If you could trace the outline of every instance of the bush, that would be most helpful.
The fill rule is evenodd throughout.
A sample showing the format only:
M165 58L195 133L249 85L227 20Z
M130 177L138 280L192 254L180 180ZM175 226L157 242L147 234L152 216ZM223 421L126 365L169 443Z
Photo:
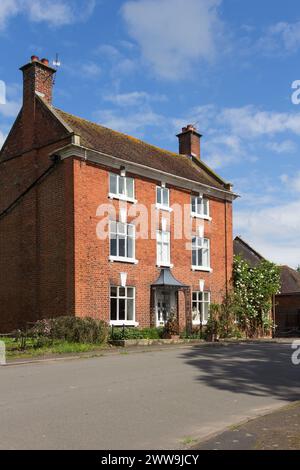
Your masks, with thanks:
M63 340L72 343L79 343L102 344L108 339L108 326L106 322L88 317L82 318L70 316L57 317L59 318L47 319L38 321L28 333L28 336L36 337L39 346L44 345L54 340Z
M171 311L170 316L164 326L163 331L163 336L166 338L168 338L172 336L178 336L179 334L179 325L177 315L175 312L172 312Z
M205 332L205 327L201 328L203 329L201 330L200 326L193 326L191 331L190 332L186 329L181 332L180 334L180 338L185 339L203 339L206 337Z
M110 329L110 338L113 340L120 340L143 339L158 339L162 338L163 332L163 328L144 328L142 329L131 327L124 328L120 327L115 327Z

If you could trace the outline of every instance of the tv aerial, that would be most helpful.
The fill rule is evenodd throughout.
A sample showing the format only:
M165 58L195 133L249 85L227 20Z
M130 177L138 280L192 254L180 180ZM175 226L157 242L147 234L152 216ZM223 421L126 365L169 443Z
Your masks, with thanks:
M60 62L58 53L56 53L56 56L55 61L54 59L52 63L53 65L57 70L61 65L61 62Z
M52 64L56 70L57 71L61 65L61 62L60 62L58 53L56 53L55 61L54 59L52 63ZM55 85L56 75L57 74L54 74L53 79L53 86Z

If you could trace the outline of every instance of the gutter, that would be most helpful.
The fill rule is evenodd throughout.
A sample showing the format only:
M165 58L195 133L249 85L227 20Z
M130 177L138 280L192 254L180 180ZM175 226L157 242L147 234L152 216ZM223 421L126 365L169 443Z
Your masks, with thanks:
M138 168L156 173L160 175L159 181L161 179L161 175L167 176L167 177L175 179L179 181L183 181L190 184L190 185L199 186L202 188L206 188L209 192L213 191L219 193L224 196L230 196L230 199L233 200L241 196L230 191L225 190L221 189L202 183L192 180L176 175L166 172L155 169L148 166L137 163L132 162L95 150L73 143L56 150L54 154L59 155L64 159L73 156L78 156L86 160L94 161L95 163L99 162L88 158L88 154L94 154L98 157L100 156L111 159L114 161L126 166L131 165ZM80 154L77 152L80 151Z

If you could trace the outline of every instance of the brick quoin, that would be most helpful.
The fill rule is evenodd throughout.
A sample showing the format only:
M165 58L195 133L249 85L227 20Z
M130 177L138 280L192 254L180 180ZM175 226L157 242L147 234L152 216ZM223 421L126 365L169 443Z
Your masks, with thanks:
M52 81L55 70L50 67L46 59L40 60L34 56L30 63L21 68L24 76L24 100L22 109L0 153L0 331L8 332L39 319L65 315L88 316L109 321L110 315L110 303L109 294L111 285L120 285L120 272L127 272L127 285L136 287L136 320L142 328L153 324L151 317L151 286L159 276L161 270L156 265L156 240L151 238L149 221L149 236L147 240L140 239L136 241L136 251L137 265L117 262L109 262L109 239L101 240L96 236L97 225L101 219L97 216L98 205L112 203L119 212L119 201L109 199L109 172L117 170L106 165L91 162L74 154L64 159L53 158L59 150L74 143L74 133L58 118L52 107ZM205 290L211 291L211 302L220 302L231 284L233 252L232 241L232 201L205 194L210 199L210 214L213 220L204 222L205 236L210 239L212 273L191 271L191 252L185 248L190 239L174 240L174 213L159 212L159 221L162 216L169 219L171 238L171 252L172 274L182 283L190 287L191 291L199 289L199 279L205 280ZM162 182L155 173L151 179L132 172L130 176L135 177L135 198L147 207L149 215L156 200L156 185ZM200 159L200 134L187 126L179 153L193 154ZM170 189L170 204L190 205L191 192L178 186L168 185ZM181 291L178 296L179 318L181 329L185 324L185 296ZM192 219L192 231L196 232L199 219ZM1 214L22 195L20 199L5 215ZM35 186L34 182L45 173L47 174ZM129 210L132 203L123 203ZM32 190L25 192L32 185Z

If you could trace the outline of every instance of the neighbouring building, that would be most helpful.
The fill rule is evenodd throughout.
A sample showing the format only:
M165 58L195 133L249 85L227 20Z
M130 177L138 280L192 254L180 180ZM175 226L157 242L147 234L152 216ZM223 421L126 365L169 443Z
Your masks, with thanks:
M162 325L172 311L177 312L181 328L207 322L209 303L220 301L229 287L232 274L233 247L232 242L232 202L236 197L230 185L212 171L202 160L200 154L200 135L192 124L184 127L179 135L179 153L170 152L57 109L52 104L53 78L56 71L49 64L48 60L33 56L30 62L22 67L24 88L22 108L0 152L0 332L6 332L42 318L65 315L88 316L105 320L111 324L144 327ZM178 235L180 213L185 221L182 235Z
M281 286L280 293L275 296L273 308L273 319L276 325L276 335L278 336L291 334L290 335L300 334L300 273L288 266L282 265L280 268L280 278ZM254 249L239 236L234 239L234 255L240 256L244 259L253 267L266 259Z

